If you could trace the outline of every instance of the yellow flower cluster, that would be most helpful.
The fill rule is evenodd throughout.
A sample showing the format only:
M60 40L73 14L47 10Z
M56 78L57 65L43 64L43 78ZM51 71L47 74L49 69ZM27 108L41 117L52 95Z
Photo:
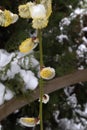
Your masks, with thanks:
M38 18L40 19L33 19L32 23L32 27L36 29L40 29L46 27L48 23L48 19L44 18L46 19Z
M31 2L29 2L24 5L20 5L19 8L18 7L20 17L25 18L32 18L33 19L32 23L32 27L36 29L40 29L45 28L48 24L48 20L52 12L52 4L51 0L41 0L41 2L42 3L38 4Z
M40 123L40 119L39 118L29 117L21 117L19 120L19 122L21 125L29 127L33 127Z
M37 38L33 40L32 38L27 38L27 39L23 41L19 47L20 52L24 53L28 53L36 47L39 41L38 38Z
M30 7L35 5L35 3L29 2L23 5L19 5L19 7L18 8L20 17L25 18L31 18L30 9Z
M55 74L55 72L54 68L48 67L44 67L40 72L41 79L42 78L48 80L54 78Z
M15 23L18 19L18 15L16 14L14 14L8 10L5 9L4 11L0 10L0 26L5 27L9 26L11 24Z

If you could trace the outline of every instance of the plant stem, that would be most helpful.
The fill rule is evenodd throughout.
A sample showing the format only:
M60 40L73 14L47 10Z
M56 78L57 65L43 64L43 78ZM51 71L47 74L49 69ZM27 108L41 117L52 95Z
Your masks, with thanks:
M44 65L43 60L43 51L42 47L43 49L42 44L42 31L40 30L38 30L38 34L39 42L39 47L40 51L39 49L40 53L40 69L42 69Z
M40 2L40 0L36 0L37 4L41 3Z
M40 130L43 130L43 108L42 104L43 92L43 79L40 77L39 85L40 89L40 105L39 110L40 124ZM39 44L40 58L40 70L41 70L44 64L43 63L43 55L42 42L42 32L43 31L39 30L38 31Z
M40 93L40 102L39 111L40 125L40 130L43 130L43 106L42 102L43 94L43 79L40 77L39 85L40 89L39 87ZM38 30L40 29L36 30L38 31L39 45L40 57L40 71L44 65L43 62L43 54L42 41L42 30ZM37 0L37 4L41 3L40 2L40 0Z

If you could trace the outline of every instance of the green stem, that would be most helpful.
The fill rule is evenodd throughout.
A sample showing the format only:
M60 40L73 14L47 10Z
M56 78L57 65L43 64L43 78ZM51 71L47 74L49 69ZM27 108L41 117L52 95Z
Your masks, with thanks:
M40 130L43 130L43 106L42 102L43 94L43 79L40 77L39 85L40 89L40 102L39 111L40 125ZM38 30L39 46L40 56L40 70L41 70L44 64L43 63L43 55L42 42L42 31L40 30Z
M42 102L43 94L43 80L40 76L39 86L40 88L40 102L39 111L40 125L40 130L43 130L43 106ZM40 57L40 71L44 65L43 60L43 53L42 40L42 30L38 30L40 29L36 30L38 31L39 45ZM40 2L40 0L37 0L38 5Z
M37 4L41 3L40 2L40 0L36 0Z
M40 51L39 49L40 53L40 67L41 69L44 65L43 60L43 51L42 47L43 49L42 44L42 31L40 30L38 30L38 34L39 42L39 47Z

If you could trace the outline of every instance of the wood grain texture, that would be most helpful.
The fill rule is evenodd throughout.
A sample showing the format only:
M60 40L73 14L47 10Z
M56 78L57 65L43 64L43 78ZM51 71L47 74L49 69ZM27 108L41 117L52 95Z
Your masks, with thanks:
M54 79L50 81L47 81L44 85L44 93L51 93L57 90L65 87L71 85L81 82L83 82L87 81L87 69L83 70L77 71L67 75L60 77ZM15 97L7 102L0 106L0 121L2 120L12 113L16 110L19 109L24 106L28 104L29 103L30 103L39 98L39 86L36 90L31 93L31 97L33 98L28 99L30 98L26 99L25 97Z

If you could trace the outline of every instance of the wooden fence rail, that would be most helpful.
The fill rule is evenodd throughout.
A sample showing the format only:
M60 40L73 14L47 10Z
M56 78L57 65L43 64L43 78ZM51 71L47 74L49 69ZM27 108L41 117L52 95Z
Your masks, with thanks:
M64 76L56 78L52 80L45 83L44 86L44 93L51 93L57 90L65 87L71 85L81 82L83 82L87 81L87 69L83 70L80 70ZM31 95L32 95L32 98L28 99L30 98L26 99L25 97L15 97L7 102L0 106L0 121L2 120L12 113L16 110L19 109L24 106L28 104L29 103L30 103L39 98L39 88L38 88L34 91L33 91Z

